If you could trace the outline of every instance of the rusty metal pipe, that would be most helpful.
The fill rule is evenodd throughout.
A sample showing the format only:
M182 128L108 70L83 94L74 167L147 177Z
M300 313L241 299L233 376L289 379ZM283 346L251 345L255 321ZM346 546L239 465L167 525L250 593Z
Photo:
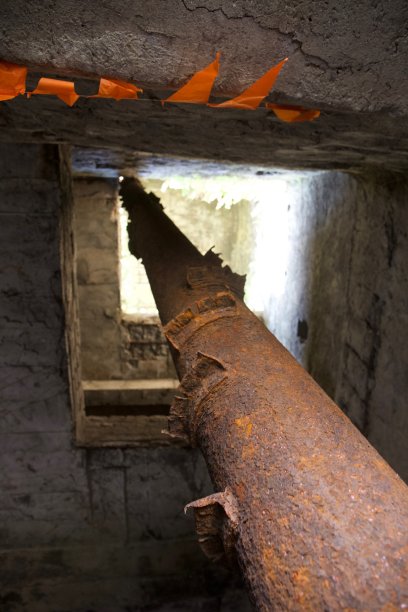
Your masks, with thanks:
M341 411L278 341L246 307L241 300L242 282L212 254L202 257L165 215L154 196L145 194L136 181L129 179L122 185L122 197L130 217L130 250L143 258L181 381L180 391L172 408L169 427L172 434L182 436L202 448L217 494L193 503L201 544L210 556L231 558L236 554L254 602L259 610L308 610L312 611L349 610L390 612L408 607L408 488Z

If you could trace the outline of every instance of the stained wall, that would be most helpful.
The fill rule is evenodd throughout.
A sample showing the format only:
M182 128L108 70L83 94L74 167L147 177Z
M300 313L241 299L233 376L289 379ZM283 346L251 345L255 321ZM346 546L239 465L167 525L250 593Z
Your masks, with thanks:
M67 321L64 311L61 252L61 213L65 204L61 187L68 180L57 147L38 145L2 145L0 149L0 249L1 303L0 502L0 610L18 610L67 612L95 610L162 610L176 602L179 610L248 610L247 601L233 579L209 565L199 550L191 518L184 517L183 508L186 503L212 491L203 460L198 450L176 448L86 449L75 446L67 354L64 332ZM72 286L64 289L65 300L73 298Z
M69 180L57 147L42 145L1 145L0 152L1 399L0 440L0 597L1 609L68 612L96 609L169 610L249 610L236 581L205 561L198 547L191 520L183 516L183 505L212 491L201 455L196 450L176 448L143 448L85 449L75 445L65 332L68 322L63 302L76 297L69 277L63 294L62 270L68 269L61 255L61 218ZM407 180L397 175L360 175L324 174L301 186L299 201L290 208L293 251L289 259L287 291L280 303L270 304L270 323L277 335L308 368L401 475L407 476L406 452L407 342ZM73 245L72 231L65 239Z
M271 297L266 318L268 326L338 404L400 475L408 481L408 388L408 277L405 263L408 259L408 182L404 175L381 173L350 175L339 173L323 173L311 178L304 178L292 189L288 214L289 251L285 289L279 299Z

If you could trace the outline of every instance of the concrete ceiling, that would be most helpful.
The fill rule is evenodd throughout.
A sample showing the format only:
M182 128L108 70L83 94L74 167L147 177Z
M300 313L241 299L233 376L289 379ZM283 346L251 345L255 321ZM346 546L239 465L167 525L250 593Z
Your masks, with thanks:
M133 80L146 89L145 99L140 101L114 101L81 99L72 109L52 97L37 96L29 100L21 98L0 104L1 140L65 142L75 145L76 170L82 172L101 171L122 172L137 167L151 154L155 163L164 163L167 155L265 167L360 169L370 165L403 171L408 167L408 3L404 0L344 2L294 0L284 3L273 1L158 0L148 2L107 0L85 3L78 0L2 0L0 7L0 58L25 64L33 71L30 78L33 84L40 74L69 75L76 78L78 92L94 92L100 75ZM237 94L283 57L290 57L269 100L301 104L322 109L322 116L312 124L283 124L267 111L218 110L192 105L170 105L163 109L158 101L163 94L181 85L196 71L211 61L218 49L222 51L221 71L213 93L219 97Z

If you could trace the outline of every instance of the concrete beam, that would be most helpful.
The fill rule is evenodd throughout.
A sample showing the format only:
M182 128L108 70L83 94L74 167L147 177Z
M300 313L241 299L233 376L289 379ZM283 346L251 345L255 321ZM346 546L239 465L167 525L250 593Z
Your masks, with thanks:
M285 124L264 109L255 111L235 110L219 110L193 105L169 105L163 110L158 100L138 101L120 101L80 99L74 107L69 108L60 100L51 96L34 96L30 99L21 98L0 103L0 140L11 142L64 142L81 146L81 152L76 157L75 171L81 173L113 176L137 170L153 155L159 158L157 165L163 165L163 157L195 158L219 163L227 161L233 163L267 168L278 167L297 169L325 169L356 170L370 166L405 172L408 166L408 120L394 118L384 113L344 113L324 112L319 119L311 123Z
M279 98L337 110L375 112L392 110L399 114L408 114L408 81L405 75L408 56L405 25L408 18L408 4L402 0L387 0L374 3L370 0L351 3L346 0L321 3L310 0L290 0L284 4L275 0L238 0L226 3L219 0L153 0L147 4L142 0L106 1L102 3L85 3L78 0L57 0L51 3L39 3L34 0L3 0L0 9L0 22L3 26L0 47L0 58L45 70L68 74L101 76L105 75L134 80L150 90L178 87L197 70L211 61L218 49L222 52L222 67L215 91L219 95L237 94L283 57L289 56L290 60L281 76L276 90Z

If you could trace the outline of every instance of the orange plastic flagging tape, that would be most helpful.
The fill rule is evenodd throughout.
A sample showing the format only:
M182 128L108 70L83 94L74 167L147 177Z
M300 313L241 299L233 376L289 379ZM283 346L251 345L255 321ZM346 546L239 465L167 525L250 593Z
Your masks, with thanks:
M11 99L17 96L17 95L25 93L26 84L27 68L23 66L17 65L4 61L0 61L0 101Z
M240 108L244 109L255 110L268 94L274 85L277 78L288 58L286 58L268 71L254 83L242 93L238 96L232 99L219 104L210 104L209 106L216 108Z
M193 76L187 83L166 99L162 100L162 104L167 102L182 103L207 104L209 99L213 84L218 74L220 53L218 52L214 61L205 68L197 72Z
M108 80L110 79L101 78L100 80L98 94L87 97L94 98L112 98L116 100L127 99L138 99L138 93L143 91L143 90L134 85L120 80L114 79Z
M320 110L312 109L306 109L300 106L290 105L281 105L270 103L265 103L265 108L272 110L277 117L282 121L290 123L312 121L320 116Z
M67 105L72 106L77 101L79 97L75 90L73 82L42 77L39 81L36 89L28 93L29 96L33 94L48 95L55 95L66 103Z
M283 60L273 67L242 93L233 99L217 104L209 104L208 102L214 82L218 74L219 68L220 53L218 52L214 61L205 68L199 71L183 86L162 102L204 104L214 108L234 108L255 110L269 93L288 58ZM26 84L27 68L0 60L0 101L12 99L18 95L27 93L28 98L32 95L55 95L68 105L73 106L80 96L76 93L74 82L48 78L40 78L36 90L26 93ZM117 100L126 99L139 99L137 94L144 91L133 84L116 79L100 78L98 93L87 98L109 98ZM315 109L306 109L300 106L265 103L265 107L273 112L280 120L290 123L311 121L320 116L320 111Z

